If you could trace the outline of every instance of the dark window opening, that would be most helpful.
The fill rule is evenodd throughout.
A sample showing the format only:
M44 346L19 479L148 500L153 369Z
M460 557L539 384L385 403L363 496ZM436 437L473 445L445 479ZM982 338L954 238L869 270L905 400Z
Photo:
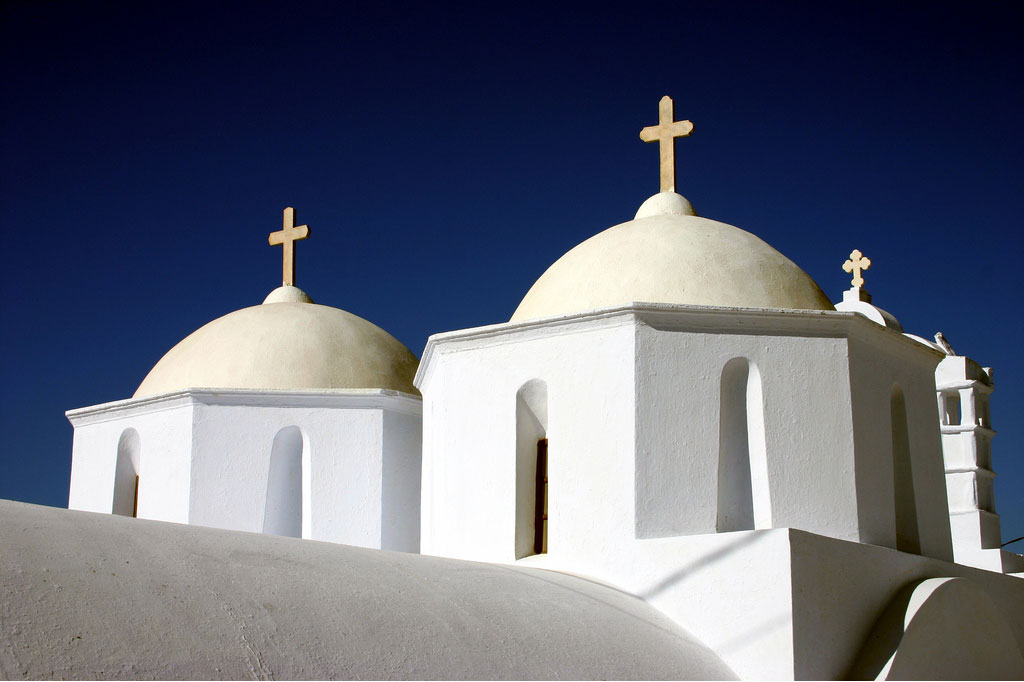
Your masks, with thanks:
M547 553L548 497L548 471L547 467L548 445L547 438L537 441L537 448L535 522L534 554Z
M132 517L137 518L138 507L139 489L139 477L137 474L135 477L134 495Z

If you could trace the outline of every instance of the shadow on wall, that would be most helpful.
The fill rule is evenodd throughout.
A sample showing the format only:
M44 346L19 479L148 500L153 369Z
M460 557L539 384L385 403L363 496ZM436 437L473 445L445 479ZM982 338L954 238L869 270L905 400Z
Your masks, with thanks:
M755 533L745 533L738 536L734 542L702 556L689 564L677 570L637 595L646 601L653 599L682 582L691 575L709 566L740 549L751 545L765 538L767 534Z
M895 522L896 530L896 549L903 552L917 554L921 553L916 504L905 397L900 386L894 385L891 391L890 409L892 442Z
M986 593L965 578L931 578L912 583L899 591L883 612L865 643L847 679L1024 679L1024 659L1012 630L998 609Z

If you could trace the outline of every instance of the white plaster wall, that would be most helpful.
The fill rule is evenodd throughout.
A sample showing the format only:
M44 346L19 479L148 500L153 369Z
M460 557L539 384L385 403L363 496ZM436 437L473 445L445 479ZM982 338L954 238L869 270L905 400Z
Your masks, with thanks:
M901 589L921 579L952 576L967 578L990 598L1013 632L1019 646L1024 652L1024 583L1021 579L931 558L864 544L844 542L797 531L791 531L793 596L794 670L797 679L847 679L884 610Z
M424 445L423 552L481 560L510 561L507 532L515 527L515 392L531 379L545 381L548 395L549 487L549 550L601 554L611 534L648 538L716 531L720 393L723 367L734 357L752 361L760 378L772 527L792 527L843 539L894 545L891 437L889 421L891 387L898 381L907 395L916 484L927 553L948 555L948 522L938 521L934 510L945 506L945 491L936 487L937 426L928 386L938 356L853 314L713 309L641 304L552 320L494 326L432 337L418 381L425 398L427 420ZM857 352L871 357L870 366L851 366ZM850 338L857 338L860 351L850 349Z
M1001 572L1018 572L1024 562L1011 553L1000 550L1001 538L999 515L995 513L994 480L991 447L995 433L990 420L989 402L993 386L991 372L969 358L961 356L948 356L940 362L935 373L938 400L942 414L941 439L945 466L947 494L954 554L957 562Z
M454 332L430 338L416 382L424 396L423 552L453 557L502 562L513 561L515 393L527 380L542 379L547 387L550 489L548 553L524 557L517 564L568 571L607 582L647 600L711 646L741 676L759 678L837 677L843 675L894 585L903 581L903 565L935 571L953 570L953 564L858 543L894 544L891 390L897 382L905 395L922 552L950 558L949 526L937 516L946 506L932 375L939 356L852 314L696 309L638 305L556 319ZM774 530L715 533L721 368L734 356L754 361L761 378ZM820 558L812 552L799 579L791 574L791 537L820 537L872 557L857 566L877 578L872 608L856 607L858 627L847 628L843 608L817 609L815 600L803 600L803 581L839 593L847 588L814 570ZM856 600L856 591L818 599Z
M140 455L138 517L184 523L188 521L189 487L189 465L193 408L187 400L176 400L162 404L145 401L123 401L68 412L68 417L74 427L71 480L68 507L74 509L111 514L118 444L122 433L131 427L139 433Z
M793 679L792 586L788 528L635 540L619 537L617 543L606 545L604 556L586 556L569 553L550 553L521 559L516 565L547 568L596 579L642 598L710 647L743 679Z
M360 546L415 551L418 544L419 516L420 400L416 397L385 390L326 391L313 393L191 390L165 396L132 400L68 413L76 427L70 507L110 513L118 439L126 427L139 431L142 453L140 480L139 517L262 533L274 437L285 428L297 427L302 433L305 452L303 457L308 498L304 500L303 537Z
M952 550L937 406L934 396L934 373L941 356L921 345L909 342L899 334L872 327L850 337L850 373L853 392L853 417L857 454L856 483L862 533L859 541L895 548L895 523L892 428L890 411L893 386L898 384L904 395L921 554L952 561Z
M885 661L880 671L868 670L874 679L902 680L909 679L1024 679L1024 658L1011 630L989 596L969 580L962 578L932 578L922 581L913 588L906 588L887 610L888 621L875 627L881 642L896 640L896 644L882 648L877 654L875 662Z
M590 577L637 595L660 610L715 651L743 679L846 679L887 605L901 588L923 578L951 576L967 577L994 602L1024 652L1024 580L873 545L840 540L793 529L779 529L635 540L610 549L603 558L553 553L520 559L517 565L547 568Z
M941 437L946 469L953 472L974 470L979 468L992 469L991 454L991 441L993 433L991 430L970 426L966 427L949 425L951 426L941 426Z
M791 526L850 540L858 537L857 502L853 482L854 450L850 415L849 380L844 339L774 333L748 334L692 331L667 317L637 327L637 536L648 537L715 532L718 491L720 398L723 367L733 358L744 358L754 363L760 375L772 527Z
M190 524L256 532L262 531L272 444L277 433L291 425L299 428L309 449L311 501L309 523L309 538L379 548L381 522L380 515L382 416L379 409L332 410L319 408L198 405L195 425Z
M383 446L381 520L381 549L419 553L420 545L422 416L387 410L382 412L383 420Z
M311 517L304 525L311 539L369 547L382 547L385 512L400 515L390 520L389 548L409 550L414 547L418 516L418 479L409 472L416 463L419 448L415 433L420 418L414 415L398 415L389 425L397 430L390 442L394 462L389 471L392 503L384 510L384 411L378 405L351 406L341 409L215 405L203 405L196 422L192 501L190 522L198 525L261 532L273 437L284 427L298 426L309 448L311 502L307 504Z
M313 422L309 425L312 468L312 539L369 547L381 547L382 519L381 493L382 489L383 412L379 409L344 409L318 412L309 416Z
M623 317L573 326L572 334L546 330L535 333L530 325L519 325L522 332L455 340L432 358L434 364L420 386L429 423L424 430L422 532L422 552L452 557L505 562L515 560L516 502L516 393L528 381L539 379L546 383L549 492L548 551L601 555L610 549L612 537L633 537L633 475L633 330Z

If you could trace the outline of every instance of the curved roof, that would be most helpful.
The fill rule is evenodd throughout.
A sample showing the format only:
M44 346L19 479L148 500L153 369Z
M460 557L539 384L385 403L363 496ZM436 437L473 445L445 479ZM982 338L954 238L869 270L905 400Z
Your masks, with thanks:
M6 657L3 670L12 678L217 679L735 679L735 675L714 653L642 600L588 580L545 570L470 562L43 507L0 500L0 617L5 625L4 641L15 655Z
M404 345L381 328L360 317L336 308L314 304L304 293L294 287L281 287L270 294L264 304L236 311L208 323L173 347L152 369L135 392L136 398L190 388L272 389L284 390L317 389L379 388L419 394L411 382L419 361Z
M815 282L795 264L757 236L733 226L697 216L686 199L674 193L662 193L646 200L634 220L611 227L573 248L552 265L530 289L511 318L515 321L563 315L637 302L763 308L834 310L833 305Z

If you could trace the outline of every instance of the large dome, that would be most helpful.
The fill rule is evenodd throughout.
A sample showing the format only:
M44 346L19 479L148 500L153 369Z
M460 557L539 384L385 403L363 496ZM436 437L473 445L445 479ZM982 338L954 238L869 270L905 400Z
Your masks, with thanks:
M563 315L637 302L739 307L824 310L835 309L818 285L799 267L757 236L728 224L698 217L687 200L676 193L664 192L648 199L632 221L616 225L579 244L554 263L529 290L510 320L515 321Z
M304 293L293 287L282 287L272 293L263 304L238 310L206 324L173 347L151 370L135 393L136 398L191 388L273 389L282 390L377 388L419 394L412 382L418 363L416 358L404 345L382 329L362 318L337 308L314 304Z

